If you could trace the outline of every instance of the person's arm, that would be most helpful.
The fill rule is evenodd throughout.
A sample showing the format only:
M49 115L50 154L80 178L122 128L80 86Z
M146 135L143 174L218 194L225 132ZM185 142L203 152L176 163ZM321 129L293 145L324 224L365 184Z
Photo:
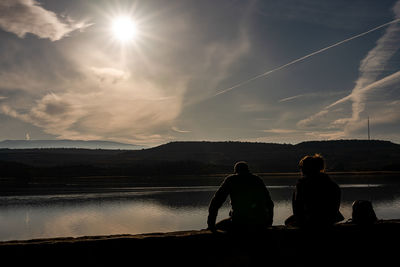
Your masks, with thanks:
M263 182L264 193L266 201L266 206L268 210L270 221L267 223L270 225L272 225L273 221L274 211L274 204L271 198L269 191Z
M336 219L335 217L334 221L337 222L344 220L344 217L340 211L341 197L341 190L339 186L340 185L335 184L336 186L336 191L335 198L336 196L335 203L335 208L334 206L336 213Z
M341 198L341 191L340 187L336 184L336 195L335 193L336 197L335 202L336 206L335 207L338 212L340 208Z
M269 214L270 222L269 220L268 224L271 225L273 224L274 210L274 204L272 200L268 191L267 189L267 195L268 193L267 200L267 206Z
M214 230L219 208L222 206L229 194L229 184L228 179L225 179L224 181L217 191L214 195L210 203L209 208L209 212L208 216L207 223L209 229Z

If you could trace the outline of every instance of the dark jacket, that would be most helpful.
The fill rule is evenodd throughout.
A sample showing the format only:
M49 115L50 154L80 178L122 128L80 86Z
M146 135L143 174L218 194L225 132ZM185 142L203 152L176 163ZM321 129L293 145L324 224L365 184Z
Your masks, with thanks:
M261 178L250 173L246 173L244 174L237 174L228 176L217 191L211 201L209 208L209 212L208 225L211 226L215 225L215 221L218 213L218 209L222 206L229 194L232 208L230 213L233 223L237 225L243 224L245 225L266 226L272 224L273 216L273 207L274 205L270 197L270 194Z
M297 224L302 225L328 225L343 220L343 217L339 211L341 196L341 192L339 186L329 178L328 174L322 173L318 173L318 174L306 176L298 180L292 201L293 213Z

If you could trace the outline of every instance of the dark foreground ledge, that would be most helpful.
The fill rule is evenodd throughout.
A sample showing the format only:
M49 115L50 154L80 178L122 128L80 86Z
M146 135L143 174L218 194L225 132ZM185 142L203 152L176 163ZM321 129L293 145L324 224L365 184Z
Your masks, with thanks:
M400 255L399 245L400 231L400 220L384 220L370 226L359 226L351 224L340 224L328 229L308 229L290 228L282 226L274 226L264 232L245 235L232 235L221 233L214 234L207 230L133 235L94 236L90 237L44 239L0 242L0 255L2 263L10 262L9 266L20 266L24 264L34 266L123 266L127 265L134 266L273 266L340 266L397 266Z

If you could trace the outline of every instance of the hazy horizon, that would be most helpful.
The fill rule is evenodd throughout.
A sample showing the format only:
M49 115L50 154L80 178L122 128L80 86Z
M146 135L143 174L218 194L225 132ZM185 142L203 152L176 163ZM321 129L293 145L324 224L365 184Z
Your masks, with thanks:
M67 141L67 142L76 143L84 142L91 143L109 143L108 145L121 145L122 147L116 149L123 149L124 146L132 146L131 150L132 149L147 149L168 144L170 143L179 142L183 143L188 142L194 142L201 143L205 142L214 143L259 143L257 144L266 143L284 145L297 145L302 143L313 142L336 141L368 141L375 142L373 141L384 142L390 142L399 146L400 144L389 140L369 139L346 139L324 140L309 140L292 143L284 142L271 142L249 141L221 140L174 140L163 142L165 143L154 144L150 146L140 145L115 141L103 140L83 140L61 139L5 139L0 141L0 143L11 142L33 142L31 143L40 142L55 142L60 141L60 143ZM29 146L26 148L46 148L48 147L33 147ZM19 148L24 148L23 144L18 144ZM1 148L14 148L12 145L7 147L0 147ZM108 144L105 144L105 149L109 149L111 148L106 148ZM80 146L75 147L77 148L81 148ZM86 146L82 148L87 148Z

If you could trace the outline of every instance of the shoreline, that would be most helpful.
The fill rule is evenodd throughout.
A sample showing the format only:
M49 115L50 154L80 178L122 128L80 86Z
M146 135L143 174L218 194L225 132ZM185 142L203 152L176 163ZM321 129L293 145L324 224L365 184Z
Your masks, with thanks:
M209 175L186 175L164 176L92 176L59 178L55 177L42 178L33 178L21 182L14 178L0 178L0 197L13 196L31 196L36 195L102 193L129 192L133 189L142 188L161 187L184 187L207 186L219 186L223 180L228 174L211 174ZM385 183L398 183L400 180L400 172L396 171L367 171L365 172L327 172L329 176L339 184L369 183L373 180ZM266 186L287 185L287 184L294 185L300 177L300 173L255 173L264 179Z
M207 230L200 230L132 235L88 236L74 238L68 237L0 242L0 251L3 262L11 262L15 265L22 264L48 266L60 263L64 266L89 264L89 266L109 264L113 266L125 264L144 266L155 266L172 264L174 266L258 266L260 261L266 265L273 262L285 266L285 264L296 264L296 266L307 266L315 264L323 266L335 265L340 266L383 266L392 264L397 255L397 244L400 231L400 219L395 220L382 220L370 226L363 226L346 223L338 224L329 228L314 228L304 229L281 226L273 226L262 232L251 233L244 235L234 235L223 233L214 234Z

